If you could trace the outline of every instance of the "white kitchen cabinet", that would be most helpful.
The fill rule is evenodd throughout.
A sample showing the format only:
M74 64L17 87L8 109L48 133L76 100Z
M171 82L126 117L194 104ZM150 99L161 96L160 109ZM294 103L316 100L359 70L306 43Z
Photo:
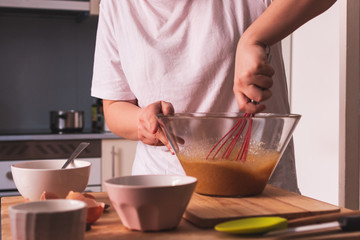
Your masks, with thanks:
M131 175L132 167L135 156L137 141L134 141L122 139L102 139L101 149L102 155L101 154L102 170L102 190L105 191L104 182L106 180L113 177Z

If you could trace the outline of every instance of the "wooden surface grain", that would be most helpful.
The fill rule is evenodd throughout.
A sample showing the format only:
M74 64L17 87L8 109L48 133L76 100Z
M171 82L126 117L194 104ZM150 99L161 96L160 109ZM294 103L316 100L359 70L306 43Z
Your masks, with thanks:
M212 228L218 223L233 219L250 217L265 216L279 216L291 219L329 213L335 213L340 211L339 207L291 192L275 187L268 185L262 194L254 196L248 197L231 198L225 197L212 197L196 194L194 194L184 216L189 221L199 227L206 228Z
M274 237L254 236L238 236L230 235L215 231L213 228L199 228L190 222L183 219L178 227L174 230L158 232L142 232L127 230L122 224L114 209L111 206L96 223L92 225L91 230L86 232L85 237L86 240L100 240L125 239L129 240L142 239L179 240L177 239L198 240L215 240L219 239L223 240L230 239L249 239L253 240L260 239L284 239L283 236ZM21 197L2 197L1 202L2 236L2 240L12 240L8 212L8 207L11 205L23 202L25 200ZM360 239L360 232L345 233L336 228L324 232L319 231L311 234L311 239ZM311 199L314 205L310 208L318 213L317 216L322 213L324 204L323 202L318 201ZM111 205L106 193L104 191L99 193L92 193L98 201L101 201ZM302 196L296 194L291 197L299 200L300 203L307 202L308 198L304 200ZM189 205L190 209L200 204L193 198ZM296 235L297 239L309 239L309 235ZM337 208L339 207L333 206L340 212L351 212L351 210ZM282 196L281 190L273 189ZM309 218L305 218L307 223ZM301 225L298 221L296 225ZM269 204L264 203L265 206ZM196 194L193 196L196 198Z

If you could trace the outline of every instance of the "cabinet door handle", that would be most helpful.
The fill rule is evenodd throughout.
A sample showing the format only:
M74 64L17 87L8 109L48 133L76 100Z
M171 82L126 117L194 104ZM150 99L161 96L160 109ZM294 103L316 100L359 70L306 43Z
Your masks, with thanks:
M6 177L7 179L12 181L13 180L13 176L11 171L9 171L6 173Z

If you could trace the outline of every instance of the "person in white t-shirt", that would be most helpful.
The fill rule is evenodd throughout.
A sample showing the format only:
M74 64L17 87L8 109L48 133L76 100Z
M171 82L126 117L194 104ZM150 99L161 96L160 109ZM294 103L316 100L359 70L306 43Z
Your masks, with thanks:
M325 11L333 4L335 0L197 0L101 0L96 44L91 96L103 99L105 117L107 125L112 132L124 138L139 141L133 167L133 174L184 174L182 167L161 130L156 117L157 113L170 114L176 112L238 112L257 113L263 111L275 113L289 113L286 82L282 58L280 41L304 23ZM289 144L270 181L274 185L293 191L298 192L293 149L293 145ZM267 62L266 51L268 45L271 49L271 64ZM255 105L251 100L260 103Z

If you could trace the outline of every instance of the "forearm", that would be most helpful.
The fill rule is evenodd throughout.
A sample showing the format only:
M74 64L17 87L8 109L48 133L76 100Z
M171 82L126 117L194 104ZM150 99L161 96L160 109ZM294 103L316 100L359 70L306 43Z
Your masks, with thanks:
M110 130L115 134L124 138L132 140L138 140L138 116L140 109L136 104L136 100L130 101L117 101L103 100L104 108L104 112L106 123Z
M268 61L268 57L264 47L270 46L280 41L306 22L320 14L329 8L336 0L274 0L273 2L258 19L251 24L243 34L238 43L236 51L234 83L234 94L240 110L249 113L255 113L263 111L266 106L261 103L270 98L272 95L271 87L273 83L272 77L274 73L274 70ZM260 104L253 104L252 100Z
M240 41L245 41L252 44L258 44L264 46L269 46L283 39L309 20L317 16L332 6L337 0L275 0L266 10L244 33Z

